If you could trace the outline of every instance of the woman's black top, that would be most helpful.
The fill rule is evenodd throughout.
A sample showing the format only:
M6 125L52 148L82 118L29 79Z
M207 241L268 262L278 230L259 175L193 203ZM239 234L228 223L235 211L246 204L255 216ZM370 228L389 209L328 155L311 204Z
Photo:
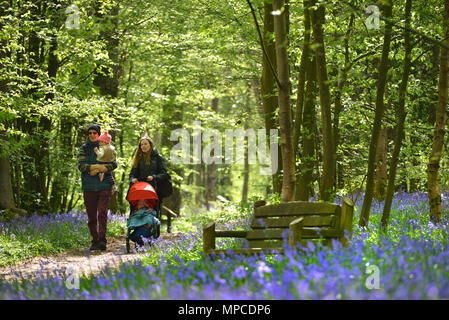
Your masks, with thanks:
M146 165L143 156L139 161L137 168L132 167L129 177L130 186L132 185L132 181L135 177L139 181L144 181L149 183L158 191L157 184L164 179L168 179L167 170L165 162L163 158L159 153L156 148L153 148L150 157L151 157L149 165ZM147 181L147 176L153 176L153 181Z

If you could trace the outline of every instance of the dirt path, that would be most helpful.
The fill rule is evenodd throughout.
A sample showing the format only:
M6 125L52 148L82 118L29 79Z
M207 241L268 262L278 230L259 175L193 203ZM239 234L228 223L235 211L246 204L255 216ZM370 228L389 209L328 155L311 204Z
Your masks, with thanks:
M80 275L97 274L107 266L119 266L121 262L126 262L136 260L142 258L142 255L133 253L135 247L133 242L131 242L131 253L126 254L126 236L122 236L108 237L107 251L94 251L89 253L88 248L73 249L56 255L35 257L15 264L0 268L0 278L10 279L17 278L25 278L32 277L42 273L51 273L55 270L69 270ZM165 240L171 240L180 236L177 234L167 234L161 233L160 239Z

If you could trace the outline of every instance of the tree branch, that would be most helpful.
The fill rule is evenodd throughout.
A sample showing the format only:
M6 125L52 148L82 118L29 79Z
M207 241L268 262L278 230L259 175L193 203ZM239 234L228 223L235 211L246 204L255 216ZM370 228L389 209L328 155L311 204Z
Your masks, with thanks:
M255 13L254 9L250 1L251 0L247 0L247 2L251 10L252 15L254 19L260 42L264 56L268 63L270 67L270 69L275 79L278 86L278 87L282 87L281 83L270 59L269 58L265 48L263 39L258 22Z

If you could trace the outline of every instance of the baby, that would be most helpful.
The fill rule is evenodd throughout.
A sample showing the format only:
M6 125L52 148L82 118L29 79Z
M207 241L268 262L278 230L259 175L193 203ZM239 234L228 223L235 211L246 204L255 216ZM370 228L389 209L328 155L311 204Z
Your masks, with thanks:
M116 157L116 152L114 147L110 144L112 137L106 132L98 138L100 148L94 147L94 151L97 155L97 161L104 163L109 163L115 161ZM114 179L112 173L106 176L108 181L112 186L112 194L116 193L116 188ZM99 172L98 174L100 181L103 181L105 175L103 172Z

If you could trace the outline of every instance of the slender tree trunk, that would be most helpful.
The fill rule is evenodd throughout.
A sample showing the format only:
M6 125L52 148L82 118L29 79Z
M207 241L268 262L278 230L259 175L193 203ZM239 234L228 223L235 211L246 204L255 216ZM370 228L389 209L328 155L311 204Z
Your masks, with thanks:
M305 140L302 136L302 132L301 127L307 125L302 121L305 121L305 115L306 111L305 104L305 88L306 76L308 76L307 69L310 74L310 67L311 63L310 58L310 45L311 43L310 38L311 34L310 19L310 10L306 8L309 6L309 1L304 1L304 37L303 48L298 75L298 83L296 107L294 135L294 148L295 158L298 157L300 161L295 161L298 163L297 170L299 174L296 181L295 196L295 200L301 200L308 201L309 197L308 190L310 182L304 181L306 176L304 175L307 170L305 165L306 157L311 154L306 152ZM299 145L301 136L302 138L302 157L299 153ZM310 120L306 129L310 131ZM312 169L309 173L311 178Z
M161 122L167 124L161 129L162 134L161 145L167 149L165 150L171 150L174 144L170 139L171 131L182 128L183 122L183 106L178 105L176 101L176 97L178 93L174 85L171 89L164 89L164 94L167 98L167 102L163 106L163 110ZM163 204L171 210L179 214L182 203L182 195L180 187L176 180L172 178L173 182L173 195L163 199ZM183 177L184 173L183 167L169 162L168 155L163 155L165 160L168 171L176 173L176 176ZM208 179L208 169L204 168L204 179L205 183L211 183ZM171 220L171 216L167 216L167 220ZM168 228L167 233L172 231ZM171 174L173 178L175 175Z
M11 181L11 172L9 155L4 151L3 145L6 145L8 143L6 137L6 131L1 130L0 133L0 143L1 141L0 148L0 209L16 208L14 201L13 192ZM4 92L1 87L0 92Z
M437 223L441 221L442 217L441 206L441 197L439 189L438 180L439 165L443 149L446 123L447 116L446 116L448 101L449 75L449 50L445 47L441 47L440 56L440 65L438 95L438 103L431 154L429 158L428 169L428 182L427 186L428 190L430 213L430 218L433 223ZM444 7L444 17L443 22L444 38L443 42L447 47L449 44L449 0L446 0Z
M95 15L101 22L106 24L109 26L100 32L100 38L106 39L106 49L112 64L112 76L109 75L108 67L103 65L99 68L103 71L96 74L93 83L99 87L100 94L103 96L113 98L117 98L118 96L120 80L123 74L123 69L122 58L119 51L118 22L119 3L114 0L114 4L107 14L100 12L100 2L96 2ZM117 193L110 197L108 208L114 213L118 211ZM111 128L108 132L111 136L113 142L116 141L116 132L115 128ZM113 104L109 112L112 118L116 118L116 112ZM115 171L111 173L115 178Z
M322 129L323 137L323 166L320 187L320 200L329 201L333 199L333 191L335 175L335 165L332 164L335 160L333 154L334 147L332 131L331 114L331 105L329 83L327 73L324 40L322 27L324 19L324 6L319 6L316 10L312 10L311 15L311 19L314 38L314 42L316 46L315 52L316 58L317 78L319 85ZM315 6L317 1L312 1Z
M287 48L287 39L284 0L273 0L273 11L279 11L280 15L275 15L274 20L274 25L276 45L276 58L280 83L278 86L279 116L281 140L282 145L283 175L283 180L281 196L281 202L293 201L295 194L295 160L292 137L292 123L290 105L289 99L290 95L290 89L289 68Z
M372 202L374 185L375 157L383 115L385 110L384 101L384 95L389 65L388 54L389 56L392 28L392 24L388 23L385 26L383 47L381 60L379 68L379 77L377 83L375 116L372 133L369 151L368 166L365 194L360 216L359 225L363 227L368 225L370 211ZM392 15L392 0L388 0L383 3L385 4L384 15L388 20Z
M21 128L27 135L30 143L25 152L28 159L26 165L22 166L25 191L23 194L23 205L28 211L41 213L48 211L48 195L47 188L48 166L49 161L48 154L48 150L49 146L46 134L51 129L51 122L46 116L39 116L38 121L32 121L26 116L20 119ZM45 56L43 55L45 44L45 40L38 36L39 28L35 25L27 35L27 50L26 57L30 67L26 69L25 74L30 80L26 94L32 101L30 104L31 113L36 112L36 108L40 103L41 98L40 93L43 88L38 82L39 75L38 68L41 68L45 61ZM45 12L45 4L40 3L30 8L30 14L36 23Z
M387 145L388 141L387 132L387 128L383 126L380 131L377 145L376 154L376 165L375 176L374 195L373 193L374 198L380 201L384 199L386 190L387 182Z
M303 121L302 138L303 154L302 154L298 180L296 194L296 200L308 201L311 195L313 179L313 172L315 165L315 147L316 125L316 111L315 102L317 93L316 76L316 64L314 55L312 55L312 59L307 61L306 72L307 81L304 108Z
M278 107L278 98L276 94L276 88L275 79L272 71L270 68L270 63L276 71L276 57L275 44L271 38L271 34L274 33L274 21L272 13L273 9L272 4L264 1L264 20L263 43L269 62L264 54L262 60L261 94L262 98L262 105L264 113L265 128L267 137L270 137L270 130L278 128L275 118L275 114ZM281 171L282 169L282 159L281 154L279 151L278 164L278 171L272 175L273 192L281 193L282 183ZM267 139L268 148L271 142Z
M52 181L52 185L49 204L50 204L51 212L57 212L65 209L67 191L69 184L67 180L70 174L70 168L64 163L59 165L56 163L52 166L55 167L57 174L54 174ZM70 157L72 153L72 147L74 143L72 140L72 133L73 119L69 116L63 115L60 119L60 123L57 141L59 145L60 154L64 157Z
M338 80L334 103L335 107L334 114L332 129L333 139L333 150L332 152L334 160L332 162L333 167L332 172L334 173L335 181L335 185L336 189L343 188L342 182L343 182L342 176L340 160L337 155L337 151L340 143L340 134L339 129L340 115L343 110L342 97L342 91L346 83L348 73L351 67L350 59L349 46L349 41L351 33L352 33L355 16L356 15L352 14L351 15L344 41L345 58L344 67L340 70Z
M246 203L248 199L249 179L249 143L248 139L244 139L246 140L244 151L244 173L243 171L244 176L242 190L242 202ZM246 111L247 115L245 118L244 127L245 133L249 126L249 115L251 114L250 105L250 88L251 84L249 82L248 84L248 88L246 96Z
M204 163L200 163L195 165L196 170L195 171L195 185L197 189L195 196L195 201L197 204L201 204L203 202L204 194L203 189L202 191L202 186L204 186L203 182L202 184L203 178L203 169Z
M0 142L1 140L0 149L0 209L7 209L5 208L15 207L11 178L10 162L9 155L5 151L3 146L6 146L8 142L6 134L7 133L8 123L4 123L5 127L6 126L5 130L0 130ZM0 50L0 74L7 74L7 67L2 63L5 59L10 57L10 52L6 50ZM8 79L0 79L0 94L5 95L8 90ZM5 14L5 10L9 4L7 1L0 6L0 17L3 17ZM1 39L0 44L0 48L6 48L6 41L2 40ZM2 29L4 23L0 24L0 29Z
M406 0L405 17L405 28L404 32L405 48L405 54L403 70L401 82L399 88L399 100L397 110L397 117L396 134L393 153L390 165L390 170L388 178L388 184L385 202L381 222L381 226L385 231L388 226L395 184L396 173L400 150L404 136L404 125L406 116L405 107L405 103L408 81L411 65L411 52L412 48L411 44L409 27L410 23L410 16L412 4L412 0Z
M207 191L208 193L208 198L211 202L216 200L217 178L217 167L215 162L214 162L207 165L207 169L208 187ZM213 112L218 112L218 110L219 98L213 98L211 102L211 108Z
M304 17L304 36L303 47L299 69L298 74L298 84L297 91L296 110L295 117L294 136L293 140L295 157L298 156L299 145L301 134L301 129L303 118L304 97L305 93L306 69L308 62L309 64L310 38L311 33L310 22L310 16L309 11L310 10L306 9L308 5L308 1L303 1L305 2Z

